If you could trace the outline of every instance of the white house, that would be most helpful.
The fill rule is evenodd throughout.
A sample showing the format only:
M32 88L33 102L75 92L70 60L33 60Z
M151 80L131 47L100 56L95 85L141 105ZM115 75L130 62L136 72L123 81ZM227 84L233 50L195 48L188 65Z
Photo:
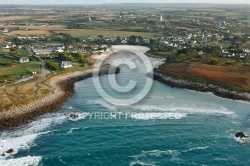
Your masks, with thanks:
M61 65L59 65L63 68L68 68L73 67L72 63L69 61L62 61Z
M54 51L57 53L61 53L65 51L62 49L58 49Z
M3 31L3 33L8 33L9 31L8 27L7 29L6 27Z
M127 44L127 40L122 40L121 43L123 44Z
M29 61L30 60L26 57L21 57L19 61L21 63L28 63Z
M4 47L2 48L8 49L11 47L7 44L2 46Z
M222 52L222 54L229 54L229 50L227 49L223 49Z
M246 56L243 52L241 55L240 53L240 58L244 59Z
M250 49L248 48L244 49L243 48L243 52L249 54L250 54Z
M201 50L202 51L198 52L198 55L204 55L206 53Z

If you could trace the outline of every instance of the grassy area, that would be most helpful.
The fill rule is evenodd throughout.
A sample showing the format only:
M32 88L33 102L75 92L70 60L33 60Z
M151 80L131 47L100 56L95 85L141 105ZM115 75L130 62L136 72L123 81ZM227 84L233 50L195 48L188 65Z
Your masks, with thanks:
M30 16L5 16L7 17L2 17L0 18L0 22L9 21L23 20L31 18Z
M9 63L14 61L18 62L17 61L13 59L7 58L0 54L0 63Z
M8 49L2 49L1 48L0 53L5 54L9 54L10 52L10 50Z
M245 34L240 32L239 32L237 33L232 33L233 35L238 36L243 36Z
M23 76L27 75L28 73L29 72L33 70L40 71L40 62L33 62L33 61L28 63L22 64L18 64L15 66L11 67L1 66L0 69L0 78L4 79L8 81L10 80L15 81L13 80L19 79ZM2 79L1 81L3 81Z
M231 46L231 43L219 43L218 45L219 47L228 48Z
M29 35L50 35L51 33L47 30L21 30L19 31L13 31L9 33L5 33L8 35L12 36L19 35L24 35L22 36Z
M30 63L20 64L19 64L13 67L2 67L0 71L0 76L5 75L15 75L19 76L23 74L25 74L29 71L33 70L37 70L40 69L40 62L28 62Z
M72 35L73 37L88 36L90 35L91 36L97 37L98 35L102 35L106 37L115 36L121 36L128 37L133 35L145 37L152 37L156 34L154 33L140 32L136 32L120 31L116 31L100 30L81 29L76 29L72 30L66 30L54 31L57 33L66 33Z
M26 57L30 55L29 54L27 50L25 49L27 48L22 48L17 50L17 54L22 57Z
M59 64L62 62L58 59L60 58L49 58L44 60L47 61Z
M250 23L250 20L239 20L240 22L245 23Z

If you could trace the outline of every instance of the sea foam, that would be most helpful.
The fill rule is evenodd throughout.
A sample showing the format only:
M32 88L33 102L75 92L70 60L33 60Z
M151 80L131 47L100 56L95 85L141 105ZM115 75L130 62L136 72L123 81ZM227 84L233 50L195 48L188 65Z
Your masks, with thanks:
M74 113L75 115L79 115L77 119L70 119L68 116L61 113L56 113L54 114L48 114L44 116L39 119L21 127L14 131L5 131L1 133L0 146L1 146L0 151L0 155L5 154L5 156L0 156L0 160L4 160L11 157L15 154L21 149L28 149L32 146L34 146L33 141L40 135L51 133L48 130L51 126L61 124L68 120L75 121L77 121L86 117L86 113ZM4 153L10 149L13 149L15 151L14 152L10 154Z
M43 157L37 156L26 156L28 157L24 157L15 159L4 160L0 160L0 165L3 166L38 166L42 158Z

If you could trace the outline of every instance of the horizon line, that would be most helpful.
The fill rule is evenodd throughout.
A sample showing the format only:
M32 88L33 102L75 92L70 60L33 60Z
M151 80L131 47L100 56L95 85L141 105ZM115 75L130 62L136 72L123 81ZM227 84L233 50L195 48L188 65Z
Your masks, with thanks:
M128 4L207 4L224 5L250 5L250 1L249 3L219 3L221 2L216 3L212 2L214 3L205 2L207 3L202 2L198 2L196 3L192 2L178 3L167 2L159 3L161 2L156 3L144 2L137 2L135 3L132 2L128 3L95 3L91 4L75 3L64 3L62 4L57 3L41 4L24 3L23 4L13 3L8 3L10 4L6 3L2 4L0 2L0 5L56 5L60 6L61 5L61 6L66 5L111 5Z

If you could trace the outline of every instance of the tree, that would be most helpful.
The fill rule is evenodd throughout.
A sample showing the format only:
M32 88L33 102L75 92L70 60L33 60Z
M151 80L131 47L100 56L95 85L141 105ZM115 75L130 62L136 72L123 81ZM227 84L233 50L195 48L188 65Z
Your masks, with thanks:
M69 61L74 62L75 60L69 53L65 52L64 53L60 53L59 56L60 60L63 61Z
M45 64L46 62L46 67L52 70L56 70L60 69L59 65L57 63L46 61Z
M98 35L99 38L102 39L105 37L102 35Z
M82 63L84 65L86 63L88 63L88 59L81 53L77 53L78 58L80 63Z
M213 65L217 65L218 64L218 60L214 58L212 58L211 60L210 58L209 64Z
M11 48L10 49L10 55L17 55L17 48L15 47Z
M121 42L122 41L120 36L118 36L117 39L118 42Z
M130 36L128 40L128 44L133 45L136 43L137 37L133 35L134 36Z

